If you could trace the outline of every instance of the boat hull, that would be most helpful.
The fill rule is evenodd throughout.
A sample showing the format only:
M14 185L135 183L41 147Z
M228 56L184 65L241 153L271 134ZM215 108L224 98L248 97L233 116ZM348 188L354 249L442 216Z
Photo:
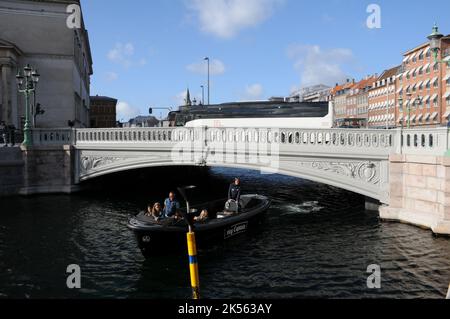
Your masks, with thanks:
M248 232L256 227L260 223L262 218L270 206L270 200L264 197L260 197L261 201L260 205L252 209L238 215L221 219L217 219L207 224L197 224L194 229L196 236L197 246L201 249L217 243L234 239ZM187 225L178 227L158 227L142 225L130 221L128 227L133 230L136 240L141 251L146 258L155 255L172 251L186 250L186 233L189 231Z

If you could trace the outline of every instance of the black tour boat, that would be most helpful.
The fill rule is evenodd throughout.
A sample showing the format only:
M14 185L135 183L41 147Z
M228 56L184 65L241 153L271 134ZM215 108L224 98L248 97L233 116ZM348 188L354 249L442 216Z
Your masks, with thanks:
M267 197L259 195L241 195L239 212L227 211L225 208L226 199L214 201L201 205L196 205L189 209L190 213L186 215L187 208L183 213L185 218L178 221L171 219L164 219L157 221L152 217L147 216L144 212L131 216L128 222L128 226L135 234L140 249L145 256L149 256L154 253L181 248L186 246L186 234L188 230L188 223L186 219L191 220L203 210L207 210L209 214L209 219L204 222L193 223L194 230L196 234L197 242L199 246L213 242L227 240L248 231L255 223L261 215L267 211L271 203Z

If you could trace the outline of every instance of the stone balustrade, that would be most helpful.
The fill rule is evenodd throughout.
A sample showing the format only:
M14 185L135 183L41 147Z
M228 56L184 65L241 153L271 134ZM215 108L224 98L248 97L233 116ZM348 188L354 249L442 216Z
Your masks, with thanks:
M67 145L74 144L74 140L75 130L73 129L33 129L32 132L33 146L50 146Z
M104 144L110 146L116 143L119 147L125 144L133 144L139 148L149 143L166 143L195 142L208 144L227 143L260 143L277 144L287 149L301 148L307 153L337 152L343 154L362 153L383 156L392 154L433 155L443 155L449 148L449 133L447 128L396 130L335 129L272 129L260 128L256 129L230 128L122 128L118 129L33 129L33 141L35 146L46 145L83 145L92 144L99 145Z

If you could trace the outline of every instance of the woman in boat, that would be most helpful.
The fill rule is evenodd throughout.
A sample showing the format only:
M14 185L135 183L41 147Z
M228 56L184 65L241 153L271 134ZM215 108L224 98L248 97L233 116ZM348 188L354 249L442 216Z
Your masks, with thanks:
M146 211L145 216L153 218L155 222L158 222L162 217L162 208L160 203L156 203L153 205L149 204Z
M158 202L156 203L155 203L152 209L152 213L153 219L154 217L157 222L163 216L162 205Z

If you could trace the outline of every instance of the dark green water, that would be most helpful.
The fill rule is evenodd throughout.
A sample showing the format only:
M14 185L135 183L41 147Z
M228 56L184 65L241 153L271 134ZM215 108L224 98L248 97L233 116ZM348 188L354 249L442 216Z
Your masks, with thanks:
M191 182L200 186L195 200L204 201L216 196L221 197L226 191L228 182L236 175L242 176L247 192L264 194L273 198L273 204L259 229L236 240L215 246L199 253L200 275L203 296L209 298L298 298L309 297L332 298L444 298L450 279L450 239L436 238L428 231L397 223L380 223L377 214L364 211L364 198L335 188L277 175L263 175L253 172L214 169L207 175L182 177L183 183ZM0 199L0 298L188 298L190 293L187 257L183 255L172 255L145 260L136 246L133 235L126 227L127 215L143 208L147 201L161 199L170 189L168 185L181 182L178 177L163 172L161 176L148 180L139 175L133 175L143 186L133 190L130 181L123 182L124 176L96 181L103 190L68 196L47 196ZM82 289L74 291L66 288L66 267L70 264L79 264L82 272ZM382 287L378 290L368 290L366 269L373 263L382 267Z

